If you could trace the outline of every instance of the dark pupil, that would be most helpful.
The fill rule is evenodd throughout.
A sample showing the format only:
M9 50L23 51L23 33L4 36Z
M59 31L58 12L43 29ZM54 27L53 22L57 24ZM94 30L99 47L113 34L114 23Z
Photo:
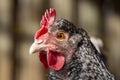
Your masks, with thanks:
M59 33L57 36L57 38L62 38L62 33Z

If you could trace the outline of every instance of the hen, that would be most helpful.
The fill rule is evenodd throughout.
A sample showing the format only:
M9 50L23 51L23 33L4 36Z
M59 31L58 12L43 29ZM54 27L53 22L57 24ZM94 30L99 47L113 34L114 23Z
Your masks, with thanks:
M90 39L87 33L84 29L77 27L70 22L64 19L56 19L56 13L55 9L50 9L50 11L47 10L42 18L41 22L40 23L41 29L36 32L34 40L35 40L31 47L30 48L30 53L40 52L39 53L39 58L42 63L46 69L50 68L49 77L48 75L48 80L114 80L114 76L109 72L104 63L101 57L101 55L96 49L90 40Z

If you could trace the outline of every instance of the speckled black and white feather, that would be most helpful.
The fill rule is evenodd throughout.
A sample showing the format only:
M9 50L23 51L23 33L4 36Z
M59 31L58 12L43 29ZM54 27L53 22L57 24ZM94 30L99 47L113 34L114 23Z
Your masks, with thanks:
M54 24L53 24L51 28L52 28L51 31L58 30L56 29L62 30L70 34L71 38L70 38L69 42L71 45L76 44L76 49L70 61L66 63L65 63L64 67L60 70L56 71L54 70L50 70L50 71L49 75L48 80L115 80L113 75L109 72L104 63L101 57L101 54L99 53L91 42L87 33L84 29L80 28L79 28L75 26L71 23L68 21L64 19L57 19Z

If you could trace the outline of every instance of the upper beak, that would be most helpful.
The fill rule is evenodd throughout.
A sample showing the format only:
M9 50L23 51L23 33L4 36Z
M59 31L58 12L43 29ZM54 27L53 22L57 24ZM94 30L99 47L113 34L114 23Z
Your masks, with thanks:
M31 46L29 50L29 53L32 54L38 51L38 46L37 48L38 45L34 42Z
M42 41L37 42L39 41L35 41L31 46L29 50L29 53L32 54L38 52L42 50L47 51L48 48L52 50L52 49L56 49L57 47L55 45L49 44L45 44L44 41L40 40Z
M30 55L31 54L35 53L39 51L44 47L45 47L45 45L41 43L43 43L42 39L41 41L37 42L39 41L35 41L31 46L29 50Z

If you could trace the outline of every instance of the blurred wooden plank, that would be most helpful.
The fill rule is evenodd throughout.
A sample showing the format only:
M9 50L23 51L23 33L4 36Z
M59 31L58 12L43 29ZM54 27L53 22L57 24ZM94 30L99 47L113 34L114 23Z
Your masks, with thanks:
M111 69L116 75L118 80L119 78L120 80L120 73L119 75L120 69L119 70L120 66L120 61L119 63L120 59L120 16L112 12L108 12L106 15L105 19L106 25L105 23L106 27L106 37L107 47L109 51L109 53L107 55L109 59L108 62Z
M48 77L44 75L45 72L42 66L39 65L41 64L38 58L38 54L30 55L29 52L30 45L32 44L31 41L27 40L26 41L20 42L18 48L17 49L18 53L17 54L19 55L15 56L19 58L19 63L20 63L18 71L17 69L17 73L16 77L17 75L17 80L45 80L45 77Z
M1 76L0 80L12 80L12 74L11 76L12 68L12 64L11 66L12 62L9 57L10 56L1 56L0 65L1 65L0 70L0 76Z
M12 43L10 35L6 33L4 32L6 31L1 31L0 34L0 80L12 80L12 76L11 78L12 72L11 74L12 70L12 66L13 68L12 61L10 58L11 53L10 55L10 53L12 45L11 41Z
M50 6L56 9L57 13L57 18L63 18L68 20L76 24L78 22L74 22L78 20L75 18L78 18L76 14L77 14L77 10L76 12L77 8L76 10L77 5L76 4L76 0L51 0L50 4L51 2ZM75 10L74 11L74 9L75 9ZM74 14L76 15L73 15ZM74 18L73 19L73 17L74 17Z
M12 61L10 57L11 53L10 54L12 45L11 36L9 33L9 30L11 26L10 27L11 23L11 21L12 15L11 17L12 11L11 13L12 7L12 1L6 0L0 0L0 80L12 80L12 67L13 69Z
M90 35L95 36L99 36L100 32L99 34L99 28L100 18L97 4L94 3L88 0L84 0L86 1L83 0L81 1L79 1L79 25L87 30Z
M14 1L4 0L0 0L0 26L1 24L0 29L1 27L0 31L2 29L7 29L5 30L10 29L10 27L9 24L10 26L12 15L11 17L12 11L11 13L12 9L12 2Z
M30 35L34 35L35 31L39 28L39 20L38 22L39 18L39 15L38 17L39 13L38 14L39 10L38 12L39 9L39 5L41 5L39 2L39 0L38 1L28 0L24 1L26 0L20 0L19 3L19 8L17 16L17 19L18 23L17 21L18 29L17 27L18 33L19 33L23 35L25 34ZM36 8L37 6L38 8Z

